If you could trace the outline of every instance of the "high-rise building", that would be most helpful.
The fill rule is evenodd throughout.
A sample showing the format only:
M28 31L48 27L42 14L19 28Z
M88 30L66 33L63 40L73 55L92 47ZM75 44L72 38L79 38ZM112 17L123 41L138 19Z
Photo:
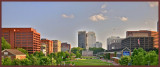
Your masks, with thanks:
M37 51L40 51L40 46L41 48L40 41L40 33L38 33L35 29L31 28L2 28L2 35L6 40L7 42L11 44L11 47L12 49L17 48L22 48L28 51L29 54L31 54Z
M61 41L57 40L53 40L53 51L54 53L59 52L61 52Z
M41 43L45 43L46 45L46 51L47 55L53 53L53 42L54 41L43 38L42 40L41 38Z
M91 47L91 48L96 47L95 42L96 44L96 37L94 32L88 32L86 38L87 36L87 44L88 48Z
M121 46L122 44L122 49L124 49L126 47L130 49L132 51L136 48L143 48L145 50L149 50L153 49L153 37L129 37L127 38L123 40L122 39Z
M156 48L160 47L158 45L158 36L159 36L157 31L151 31L145 30L141 30L139 31L127 31L126 33L126 37L153 37L153 46Z
M100 42L96 42L95 45L96 48L102 48L102 43Z
M79 31L78 34L78 47L85 48L86 48L87 44L86 31Z
M66 51L70 52L71 50L71 44L63 43L61 43L61 51L65 52Z
M121 41L125 38L121 38L117 36L112 36L108 38L107 39L107 50L118 49L118 47L117 49L118 45L120 48L121 44ZM116 47L116 46L117 46L117 47Z

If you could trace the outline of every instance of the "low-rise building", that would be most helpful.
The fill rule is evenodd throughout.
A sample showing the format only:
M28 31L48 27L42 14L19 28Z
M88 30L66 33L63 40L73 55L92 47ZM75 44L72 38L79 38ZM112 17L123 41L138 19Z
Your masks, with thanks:
M42 40L41 38L41 43L45 43L46 45L46 51L47 55L51 53L53 53L53 42L54 41L50 40L43 38Z
M96 48L102 48L102 43L100 42L96 42L95 45Z
M61 51L65 52L66 51L70 52L71 50L71 44L63 43L61 43Z
M12 60L15 59L25 59L26 58L26 54L25 54L20 51L16 49L6 49L2 51L1 50L1 54L2 58L4 58L8 57L12 59Z

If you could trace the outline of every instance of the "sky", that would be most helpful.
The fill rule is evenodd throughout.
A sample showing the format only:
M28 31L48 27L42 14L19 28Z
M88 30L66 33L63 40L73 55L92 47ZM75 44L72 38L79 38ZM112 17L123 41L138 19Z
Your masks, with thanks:
M158 13L158 2L2 2L2 28L9 27L21 27L19 28L26 27L31 27L35 29L41 34L41 38L46 38L50 40L60 40L61 42L65 42L70 43L72 47L77 47L78 45L78 31L84 31L82 30L89 31L94 31L96 35L96 41L102 42L104 50L105 49L106 49L107 38L111 37L112 36L118 36L125 39L126 31L150 30L153 31L157 31Z

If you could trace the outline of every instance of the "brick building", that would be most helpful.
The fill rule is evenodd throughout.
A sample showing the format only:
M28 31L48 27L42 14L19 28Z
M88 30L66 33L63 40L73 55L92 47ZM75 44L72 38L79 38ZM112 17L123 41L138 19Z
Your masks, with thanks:
M33 53L37 51L40 51L40 33L38 33L35 29L31 28L2 28L2 35L6 40L7 42L11 44L11 47L12 49L17 48L22 48L28 51L28 53L32 54Z
M52 47L53 51L53 52L57 53L55 52L61 52L61 41L57 40L53 40L53 49Z
M46 44L46 51L47 55L51 53L53 53L53 41L51 40L45 39L41 39L41 44Z
M71 44L63 43L61 43L61 51L65 52L66 51L70 52L71 50Z
M25 59L26 58L26 54L25 54L20 51L16 49L6 49L2 51L1 52L1 57L4 58L8 57L12 59L12 60L15 59Z

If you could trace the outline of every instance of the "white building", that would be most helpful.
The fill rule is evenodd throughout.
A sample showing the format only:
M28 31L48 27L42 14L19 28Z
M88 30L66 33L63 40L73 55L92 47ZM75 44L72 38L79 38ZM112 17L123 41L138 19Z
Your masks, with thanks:
M107 50L111 50L117 48L117 47L114 46L116 45L118 45L118 48L121 44L121 41L125 38L121 38L117 36L112 36L108 38L107 39ZM113 47L112 45L113 43L114 45Z
M95 44L96 48L102 48L102 43L100 42L96 42Z
M96 44L96 37L94 32L88 32L87 35L87 45L88 49L90 46L91 48L96 47L95 42Z

